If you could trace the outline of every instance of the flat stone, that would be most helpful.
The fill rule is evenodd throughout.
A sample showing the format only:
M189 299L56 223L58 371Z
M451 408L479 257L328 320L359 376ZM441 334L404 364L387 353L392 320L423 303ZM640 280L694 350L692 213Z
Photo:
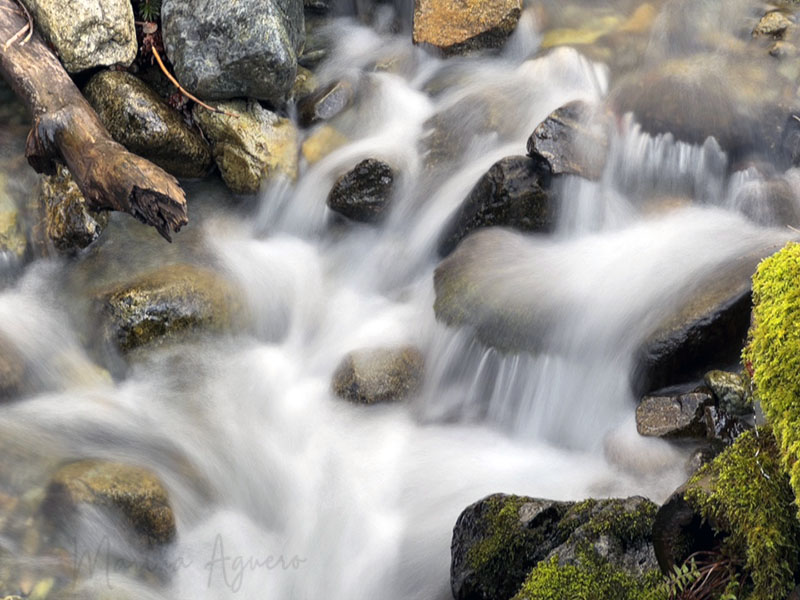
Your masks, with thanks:
M642 436L669 438L704 438L706 434L706 425L704 417L704 408L714 403L713 397L709 394L701 392L695 392L672 396L645 396L636 409L636 418L637 430Z
M129 66L137 55L137 43L132 6L130 0L22 0L34 19L36 27L53 46L67 71L74 73L97 67L119 64Z
M515 29L521 15L522 7L522 0L462 0L456 3L449 0L415 0L413 22L413 43L418 44L428 44L439 49L446 55L461 54L474 50L501 47Z

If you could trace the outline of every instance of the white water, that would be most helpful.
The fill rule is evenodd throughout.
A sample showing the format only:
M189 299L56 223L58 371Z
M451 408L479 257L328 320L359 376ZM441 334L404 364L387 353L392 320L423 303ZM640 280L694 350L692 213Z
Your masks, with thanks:
M504 492L560 499L641 494L660 502L683 480L685 452L663 442L637 437L632 419L635 403L628 386L631 353L653 318L724 262L787 233L755 225L736 212L736 191L748 176L726 182L726 157L712 140L700 148L642 135L630 120L622 123L602 182L566 181L570 203L553 237L487 233L487 260L497 263L486 293L503 292L506 301L525 303L536 297L553 315L548 350L538 355L503 356L435 322L432 307L436 241L441 228L477 179L497 158L524 153L527 135L549 112L576 97L600 102L608 90L608 70L565 47L528 61L539 40L529 13L525 26L500 58L445 62L428 57L401 37L392 40L346 22L336 26L340 44L322 76L348 77L359 86L359 107L334 122L352 142L306 170L296 186L277 185L265 192L254 217L217 208L198 210L192 234L212 261L241 285L253 318L244 333L155 353L116 384L87 374L89 359L59 291L76 272L55 261L31 265L17 284L0 295L0 331L37 365L32 377L42 391L0 409L0 430L7 445L61 459L98 455L153 467L167 484L177 518L179 537L162 562L177 567L164 586L139 582L104 564L83 573L97 589L129 589L131 597L175 599L266 598L328 600L449 599L449 544L453 525L462 508L492 492ZM426 357L426 380L420 396L400 405L358 407L334 398L329 377L345 353L359 347L408 343L420 346ZM336 176L366 156L389 160L403 175L391 218L381 228L331 226L324 200ZM499 105L505 129L479 133L442 173L428 171L418 147L431 115L483 95ZM97 552L108 530L89 519L78 541L81 551ZM654 209L644 196L653 192L688 195L696 205ZM294 568L257 568L213 561L224 555L253 561L280 556ZM125 260L151 263L175 260L171 250L155 243ZM438 97L425 93L433 80L447 76L457 81ZM390 57L397 59L399 73L373 72L369 66ZM194 202L204 207L219 190L196 185ZM480 130L474 115L464 115L460 133ZM18 553L18 539L0 539L7 549ZM117 225L138 227L121 217Z

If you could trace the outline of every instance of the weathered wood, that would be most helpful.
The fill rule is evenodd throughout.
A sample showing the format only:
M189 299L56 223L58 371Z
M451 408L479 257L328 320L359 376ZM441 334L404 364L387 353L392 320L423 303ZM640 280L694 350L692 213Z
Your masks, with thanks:
M0 73L27 106L32 116L33 126L27 141L26 155L31 166L38 172L55 174L55 162L63 161L68 167L91 208L95 210L114 210L128 213L142 222L153 226L169 242L171 230L176 232L188 222L184 193L176 179L145 159L129 152L112 138L53 53L36 32L27 43L16 42L3 51L2 45L25 26L26 18L14 0L0 0Z

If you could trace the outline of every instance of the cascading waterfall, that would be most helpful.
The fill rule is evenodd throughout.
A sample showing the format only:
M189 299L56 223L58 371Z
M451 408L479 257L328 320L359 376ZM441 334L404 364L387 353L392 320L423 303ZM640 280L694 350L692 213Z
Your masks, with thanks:
M618 123L603 177L596 183L569 177L561 183L565 206L554 234L530 235L491 230L475 236L491 268L475 281L484 291L526 308L534 298L548 319L540 353L505 354L482 345L469 331L449 329L435 320L433 280L438 234L477 180L499 158L524 153L527 136L550 112L574 98L601 103L609 91L609 68L568 47L539 53L540 33L533 10L526 10L520 27L502 54L487 58L439 60L412 46L407 36L379 33L344 17L330 25L335 47L319 78L346 79L358 88L358 106L337 121L349 143L304 170L296 185L273 184L250 214L230 207L216 183L191 184L193 224L170 250L114 215L107 254L122 259L136 236L137 262L150 265L183 260L197 252L240 284L251 317L244 330L155 351L115 382L91 370L80 321L61 299L80 295L83 270L54 260L36 262L0 294L0 329L37 367L30 397L0 408L0 437L32 479L60 460L90 456L124 460L152 467L166 483L177 519L178 539L158 560L169 576L142 580L105 559L75 562L88 587L142 598L228 598L444 600L451 597L448 578L451 529L464 506L497 491L559 499L640 494L660 502L682 481L687 450L637 435L632 419L635 402L629 379L634 352L657 317L731 258L788 237L767 214L748 221L736 199L762 182L757 171L738 171L728 178L729 159L712 138L700 147L645 133L628 116ZM331 375L344 354L356 348L411 343L424 352L427 372L421 392L406 404L362 407L336 400L330 389ZM379 228L334 223L324 201L337 175L368 156L387 160L401 173L392 215ZM134 564L142 558L111 534L113 525L86 514L76 540L74 560L106 547ZM432 149L432 119L443 115L451 137L446 147ZM18 539L0 538L25 569L37 566ZM479 105L498 110L488 127Z

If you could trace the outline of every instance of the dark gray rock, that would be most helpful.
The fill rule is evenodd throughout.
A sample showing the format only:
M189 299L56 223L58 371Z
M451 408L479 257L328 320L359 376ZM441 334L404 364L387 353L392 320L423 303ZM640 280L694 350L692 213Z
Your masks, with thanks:
M703 550L710 550L715 542L714 532L711 528L685 499L686 485L679 487L658 510L653 524L652 537L654 552L661 570L666 573L673 572L674 566L680 566L693 552Z
M463 238L480 227L505 226L525 231L546 232L554 227L557 216L556 202L550 189L551 176L540 168L533 159L521 156L511 156L503 159L494 164L473 188L444 228L439 240L438 249L440 256L446 256L452 252Z
M299 119L302 126L307 127L318 122L330 120L350 105L354 97L353 86L347 81L341 80L328 85L301 100L298 105Z
M424 359L421 353L415 347L402 347L398 348L377 348L363 349L351 352L343 359L333 375L332 384L333 391L338 397L360 404L371 404L401 400L412 394L420 388L423 375Z
M237 97L251 97L280 104L291 88L296 75L297 55L303 47L305 35L302 0L240 0L233 2L226 0L164 0L161 15L164 41L167 54L174 67L176 76L183 86L201 98L222 100Z
M467 507L459 517L454 529L451 547L451 587L455 600L494 600L513 597L532 569L541 561L555 559L561 565L569 564L579 566L587 551L594 552L598 560L607 561L615 567L637 576L656 568L656 560L651 544L651 527L658 506L641 497L600 500L591 499L581 502L560 502L526 497L495 494Z
M202 177L211 166L211 152L207 143L198 131L188 126L178 112L163 101L156 92L132 74L121 71L103 71L94 76L84 89L84 93L113 138L129 150L150 160L167 171L179 177Z
M598 179L602 174L607 155L608 146L607 115L597 110L586 102L578 100L568 103L552 113L534 130L527 143L527 152L529 156L545 165L552 174L578 175L590 179Z
M333 211L352 220L362 222L379 222L387 215L391 202L395 177L392 168L384 162L374 159L366 159L358 164L351 170L338 178L330 192L327 201L327 206Z
M713 405L714 399L710 394L702 392L691 392L691 393L669 396L645 396L637 407L636 414L637 431L644 436L671 438L704 438L706 434L706 426L704 412L705 407Z

